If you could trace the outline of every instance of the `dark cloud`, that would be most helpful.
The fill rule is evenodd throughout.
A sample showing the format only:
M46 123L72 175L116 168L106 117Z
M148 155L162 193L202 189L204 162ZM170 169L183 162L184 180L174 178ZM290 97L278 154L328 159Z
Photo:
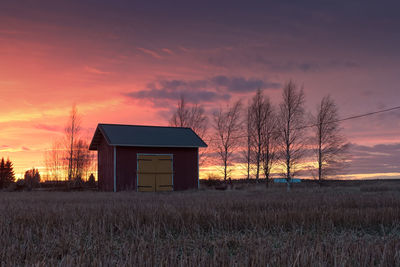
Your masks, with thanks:
M350 149L351 158L350 167L351 173L381 173L396 172L400 172L400 143L398 144L379 144L371 147L369 146L364 146L353 144Z
M245 65L250 67L251 66L277 72L317 72L341 69L351 69L360 67L360 65L356 62L348 60L323 60L315 61L317 60L301 61L287 60L281 59L277 60L269 59L265 56L254 51L248 50L250 51L242 51L241 53L228 51L224 51L212 56L208 57L207 63L213 66L228 68L232 68L232 66Z
M24 151L30 151L31 149L27 147L23 146L22 149Z
M132 98L162 100L174 100L179 98L183 93L188 101L195 102L210 102L218 100L229 100L234 93L245 93L254 91L258 89L277 89L281 87L280 83L272 82L267 82L263 80L254 78L234 77L219 75L208 79L200 80L161 80L154 83L149 83L145 90L130 92L124 95Z
M134 98L144 99L163 100L174 100L179 99L180 95L184 95L187 100L191 102L209 102L217 100L228 100L231 96L228 94L220 94L213 91L207 91L203 90L199 91L178 91L171 90L164 88L160 89L153 89L127 93L126 96Z
M247 79L242 77L235 77L229 78L225 76L219 75L221 76L216 76L211 79L212 84L219 87L224 87L230 92L250 92L254 91L258 89L277 89L281 88L281 84L273 82L265 82L260 79L251 78Z

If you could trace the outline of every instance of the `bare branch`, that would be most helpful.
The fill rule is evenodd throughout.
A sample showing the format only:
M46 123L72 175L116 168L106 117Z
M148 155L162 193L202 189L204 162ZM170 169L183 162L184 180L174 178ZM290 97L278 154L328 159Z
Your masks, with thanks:
M230 107L228 106L226 110L219 109L218 111L213 114L215 134L217 152L221 160L223 165L223 170L224 180L226 183L227 177L231 182L231 178L229 174L230 170L229 165L230 167L233 152L237 149L240 143L241 124L240 114L242 106L241 102L237 101L234 105Z
M291 179L295 173L300 159L302 158L304 149L304 130L302 127L304 124L304 105L305 99L303 89L297 89L296 83L289 81L283 89L283 95L282 93L283 100L280 105L279 120L279 140L281 151L281 158L283 165L285 168L285 175L287 180L288 190L290 190Z
M320 183L324 179L329 175L334 174L338 169L342 168L347 154L348 146L344 137L340 133L338 110L336 104L330 96L325 96L321 101L317 109L317 115L312 117L312 123L315 124L314 131L313 143L315 147L314 150L317 158L318 170L318 179Z

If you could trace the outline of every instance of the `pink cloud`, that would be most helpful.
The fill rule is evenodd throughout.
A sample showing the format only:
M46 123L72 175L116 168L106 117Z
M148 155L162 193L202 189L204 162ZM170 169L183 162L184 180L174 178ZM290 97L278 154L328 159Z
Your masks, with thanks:
M101 74L106 75L111 73L109 72L103 71L93 67L85 66L84 69L87 72L94 74Z
M163 57L160 55L156 52L152 50L147 49L139 47L137 49L147 54L152 56L153 57L157 59L161 59Z
M61 132L63 128L58 125L50 125L39 123L41 124L36 124L34 127L37 129L49 131L54 132Z
M174 52L172 50L165 48L163 48L162 51L171 55L174 55Z

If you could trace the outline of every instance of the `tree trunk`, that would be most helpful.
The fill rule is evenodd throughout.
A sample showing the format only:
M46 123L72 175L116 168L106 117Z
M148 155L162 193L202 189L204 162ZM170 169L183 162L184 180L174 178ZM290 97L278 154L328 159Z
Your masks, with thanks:
M256 164L256 181L258 184L259 180L260 166L260 151L259 149L257 153Z
M227 179L227 164L225 161L224 166L224 183L226 183Z
M265 173L266 183L266 188L270 187L269 186L269 173Z
M321 187L322 179L322 125L320 122L319 129L319 135L318 158L318 176L319 184Z

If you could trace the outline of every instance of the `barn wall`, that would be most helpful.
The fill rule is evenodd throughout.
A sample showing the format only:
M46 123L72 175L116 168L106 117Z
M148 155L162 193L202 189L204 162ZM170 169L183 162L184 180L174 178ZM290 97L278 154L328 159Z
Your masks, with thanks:
M173 177L174 181L174 190L181 190L194 189L198 187L198 171L197 148L158 148L126 147L117 147L117 190L136 190L137 175L136 170L137 172L137 153L152 154L173 154L173 169L174 173Z
M106 140L102 137L101 141L98 147L98 188L104 191L114 191L114 175L113 171L114 165L114 150L113 146L108 145Z
M128 149L125 147L117 147L117 152L116 159L117 157L116 166L117 170L116 174L117 178L117 191L126 190L136 190L136 153L133 152L132 149Z

